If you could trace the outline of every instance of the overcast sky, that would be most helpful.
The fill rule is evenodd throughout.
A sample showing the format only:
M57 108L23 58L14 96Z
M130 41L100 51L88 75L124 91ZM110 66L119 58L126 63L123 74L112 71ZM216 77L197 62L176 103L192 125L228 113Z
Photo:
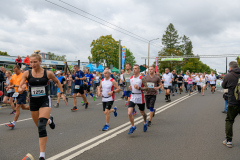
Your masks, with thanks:
M62 0L70 4L131 32L144 38L149 40L159 38L160 39L153 42L162 47L161 38L169 23L173 23L180 36L185 35L189 37L193 43L193 50L194 54L204 55L227 54L240 54L240 0L234 0L229 1L223 0L194 0L171 0L167 1L163 0L123 0L119 1L111 0L89 0L85 1L73 0ZM148 44L85 18L56 6L44 0L11 0L5 1L1 0L0 5L0 51L6 51L12 56L20 55L25 56L32 53L36 48L44 52L51 52L61 55L66 55L68 61L78 59L84 62L88 61L87 57L91 55L90 50L90 45L93 40L98 38L102 35L107 35L111 34L115 40L122 39L122 44L131 50L136 58L137 63L142 64L145 62L140 57L147 57ZM200 59L212 68L225 72L225 58L213 59ZM107 25L108 24L65 4L58 0L48 0L59 5ZM157 52L162 48L151 45L150 56L157 56ZM229 61L237 58L228 58ZM151 65L155 60L150 60Z

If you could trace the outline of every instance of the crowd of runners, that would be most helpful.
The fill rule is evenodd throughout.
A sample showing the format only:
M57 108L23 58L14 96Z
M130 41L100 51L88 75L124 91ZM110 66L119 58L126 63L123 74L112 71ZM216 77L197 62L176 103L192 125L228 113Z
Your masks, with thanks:
M47 134L46 127L48 124L52 130L56 127L51 112L51 107L52 103L49 94L49 80L54 81L57 87L57 103L53 105L57 109L60 105L60 100L62 97L66 104L70 99L66 97L67 93L72 93L73 106L71 111L75 113L80 105L77 102L77 97L82 97L81 105L86 109L91 106L91 102L88 102L87 95L91 96L93 101L97 98L102 98L103 111L106 118L106 122L101 131L106 131L109 129L110 117L111 112L117 118L117 107L113 107L115 97L115 93L122 92L123 106L128 107L128 117L131 124L128 134L133 134L136 129L136 125L134 123L134 117L137 113L135 106L138 106L140 114L142 115L144 121L143 128L143 132L146 132L151 125L156 111L154 107L157 96L164 93L166 102L171 102L171 96L178 94L182 94L185 90L190 96L192 92L197 91L204 96L205 90L209 89L214 95L217 77L214 73L191 73L182 71L177 74L175 70L171 71L167 68L166 68L164 73L160 74L156 72L154 67L150 66L147 73L143 72L140 72L140 66L136 64L137 65L132 66L128 62L125 66L125 70L122 70L122 74L118 76L116 73L112 74L110 69L106 67L102 74L98 72L90 73L89 69L82 71L80 70L78 65L75 65L72 74L65 75L60 71L55 71L43 69L41 65L42 60L40 55L36 54L32 54L30 57L30 66L33 68L22 73L19 65L15 65L13 68L13 75L11 71L6 71L6 80L5 87L6 93L4 97L3 103L7 103L11 106L12 110L10 114L14 115L13 121L5 125L11 129L14 129L20 114L20 107L24 110L30 110L32 118L38 129L40 153L39 159L45 159L45 149L47 141ZM151 112L148 120L145 108L146 108ZM63 90L64 83L67 85L67 89ZM73 83L73 88L72 85L68 85L69 83Z

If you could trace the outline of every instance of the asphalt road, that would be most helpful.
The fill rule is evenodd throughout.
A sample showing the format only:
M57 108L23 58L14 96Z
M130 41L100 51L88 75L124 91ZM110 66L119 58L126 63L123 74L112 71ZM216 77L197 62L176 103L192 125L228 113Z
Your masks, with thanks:
M119 160L128 159L134 159L139 160L143 159L184 160L224 160L229 159L236 160L240 160L240 133L239 135L240 126L239 117L235 120L234 131L233 148L230 149L221 144L225 137L225 114L221 113L224 107L224 102L222 97L222 93L218 92L212 95L208 89L204 97L196 92L189 96L185 94L173 96L171 104L165 102L163 93L158 95L155 107L157 110L156 114L152 121L152 126L148 128L148 132L143 132L143 123L138 109L135 118L135 122L137 125L137 130L131 135L127 135L130 127L127 114L127 109L124 105L124 101L120 97L118 93L114 105L118 107L118 116L114 117L112 112L110 123L110 130L105 132L101 130L105 122L105 117L102 110L101 99L97 99L94 103L90 97L88 97L90 104L88 109L84 109L80 104L81 98L78 98L78 112L71 112L70 109L74 106L71 98L67 107L61 99L60 108L52 108L52 114L57 127L53 131L47 126L48 140L46 151L46 159L77 159L97 160L115 159ZM3 125L3 124L13 120L13 115L9 115L11 109L7 107L0 110L0 160L17 160L22 159L27 153L31 153L37 160L39 155L38 136L38 132L37 128L33 122L29 111L21 111L19 119L13 131ZM57 102L53 100L53 105Z

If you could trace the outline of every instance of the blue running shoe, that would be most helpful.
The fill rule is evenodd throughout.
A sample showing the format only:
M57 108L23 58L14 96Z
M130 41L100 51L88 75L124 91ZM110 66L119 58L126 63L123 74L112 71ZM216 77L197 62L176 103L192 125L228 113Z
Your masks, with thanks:
M128 134L132 134L136 129L136 126L132 127L134 126L132 126L129 131Z
M147 130L147 124L148 123L144 124L143 129L144 132L148 131Z
M117 117L117 107L115 105L114 110L114 116Z
M107 131L109 129L109 125L104 125L104 128L103 126L102 131Z

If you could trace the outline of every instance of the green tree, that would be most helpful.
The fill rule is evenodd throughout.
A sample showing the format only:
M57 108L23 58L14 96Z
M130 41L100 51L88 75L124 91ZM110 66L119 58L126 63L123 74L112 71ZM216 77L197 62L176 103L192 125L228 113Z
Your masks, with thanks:
M134 57L132 52L130 51L131 50L126 48L126 52L125 57L126 55L125 60L125 64L128 63L132 64L131 65L132 67L135 63L136 65L135 57Z
M163 34L162 40L162 44L163 44L165 48L172 49L179 49L180 38L178 34L178 31L177 31L172 23L170 23L167 28L165 32L165 34Z
M54 53L48 52L49 58L51 60L57 60L62 61L66 61L66 55L61 56L59 55L55 55Z
M96 40L93 40L90 46L91 47L91 51L92 57L88 56L89 62L98 63L96 62L103 63L105 59L106 62L108 67L110 67L110 65L114 65L112 66L118 68L119 60L119 42L112 38L112 35L105 35L107 36L102 36Z
M11 56L6 53L8 52L4 52L0 51L0 55L7 56Z

